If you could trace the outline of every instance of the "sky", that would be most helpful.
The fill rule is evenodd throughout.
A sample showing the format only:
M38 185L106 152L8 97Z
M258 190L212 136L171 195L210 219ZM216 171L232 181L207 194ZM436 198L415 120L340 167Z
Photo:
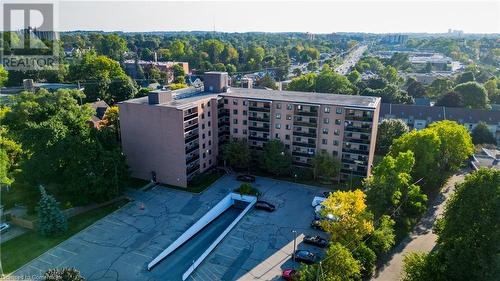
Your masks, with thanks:
M462 30L467 33L500 33L500 1L430 1L426 0L416 1L405 0L393 1L361 0L339 1L217 1L79 1L66 0L57 2L58 31L81 30L126 31L140 32L151 31L209 31L238 32L260 31L269 32L308 32L317 33L350 32L389 33L400 32L410 32L445 33L449 29Z

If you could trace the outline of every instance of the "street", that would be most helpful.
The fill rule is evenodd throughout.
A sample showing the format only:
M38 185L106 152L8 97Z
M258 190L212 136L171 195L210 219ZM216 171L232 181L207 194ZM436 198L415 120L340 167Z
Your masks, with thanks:
M465 174L455 174L449 179L443 188L439 196L437 196L425 215L416 226L411 234L404 240L392 251L392 255L389 261L377 271L371 281L396 281L401 279L403 260L404 255L410 252L430 252L434 247L436 243L437 237L432 231L434 223L438 217L442 216L447 201L454 192L455 190L455 184L463 181Z

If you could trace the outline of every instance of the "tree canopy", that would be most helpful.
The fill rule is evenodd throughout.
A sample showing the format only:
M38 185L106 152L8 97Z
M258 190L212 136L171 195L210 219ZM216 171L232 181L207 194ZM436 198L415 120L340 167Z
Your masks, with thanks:
M475 145L482 144L491 144L495 145L497 144L496 140L494 136L490 130L487 124L483 122L481 122L476 125L472 131L472 140Z
M285 147L283 143L280 140L274 139L269 141L264 145L263 154L261 155L262 163L262 167L268 172L275 175L286 175L290 173L292 166L292 158L290 153Z
M389 148L393 141L409 131L408 127L404 121L400 119L385 119L379 124L377 132L376 151L379 155L385 155L389 150Z

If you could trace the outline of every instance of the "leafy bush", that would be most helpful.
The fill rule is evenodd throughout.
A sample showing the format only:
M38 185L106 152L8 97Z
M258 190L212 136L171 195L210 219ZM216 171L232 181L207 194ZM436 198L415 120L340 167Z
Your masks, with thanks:
M251 184L247 183L242 183L239 188L235 189L234 191L242 195L249 195L258 196L261 194L259 190L253 187Z
M44 280L47 281L83 281L86 279L84 278L83 278L78 270L74 268L59 268L61 269L54 268L56 269L51 269L45 272L44 276Z

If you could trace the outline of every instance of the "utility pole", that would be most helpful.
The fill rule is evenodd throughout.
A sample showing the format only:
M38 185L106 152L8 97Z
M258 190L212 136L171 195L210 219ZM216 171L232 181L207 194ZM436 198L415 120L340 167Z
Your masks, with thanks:
M293 254L292 258L293 256L293 260L294 262L296 261L295 257L296 247L296 237L297 231L295 230L290 231L294 234L294 243Z

